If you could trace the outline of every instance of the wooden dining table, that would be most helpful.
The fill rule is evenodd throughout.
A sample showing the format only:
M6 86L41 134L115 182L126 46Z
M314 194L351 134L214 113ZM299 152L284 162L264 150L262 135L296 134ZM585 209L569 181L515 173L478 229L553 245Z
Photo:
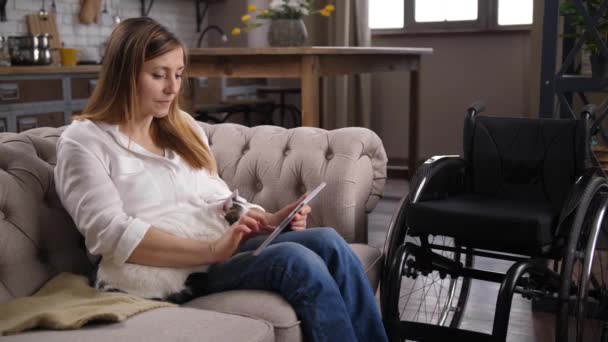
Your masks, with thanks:
M401 48L387 47L342 47L312 46L314 47L256 48L241 47L229 48L189 48L189 76L225 77L296 78L301 79L301 101L302 125L320 127L319 78L325 76L332 76L364 73L410 71L409 90L408 166L408 175L412 177L418 158L418 143L420 72L421 56L433 53L432 48L405 47Z

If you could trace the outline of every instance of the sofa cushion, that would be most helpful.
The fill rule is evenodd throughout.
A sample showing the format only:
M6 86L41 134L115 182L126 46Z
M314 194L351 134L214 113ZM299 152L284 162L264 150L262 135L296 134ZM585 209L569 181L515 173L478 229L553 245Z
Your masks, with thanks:
M52 342L87 341L106 341L119 342L144 341L148 342L161 341L236 341L269 342L275 341L273 329L268 322L241 315L237 315L187 308L161 308L142 313L119 323L107 324L94 324L88 325L78 330L55 331L47 330L37 330L15 335L2 337L2 342L15 342L38 341Z
M271 323L274 327L274 332L277 341L303 341L302 334L300 327L300 323L294 311L287 301L278 294L266 291L256 290L236 290L212 294L195 299L183 305L186 307L198 308L208 310L240 314L256 317Z
M362 263L363 267L365 271L371 286L374 291L376 290L378 285L383 263L383 259L384 257L380 249L369 245L356 243L354 244L349 244Z
M302 336L299 321L294 311L285 299L277 294L265 291L255 290L235 290L209 295L195 299L185 304L184 306L209 310L242 314L259 318L268 321L274 326L274 330L277 341L302 341ZM380 249L364 244L350 244L353 250L360 260L367 275L373 290L377 288L383 257Z

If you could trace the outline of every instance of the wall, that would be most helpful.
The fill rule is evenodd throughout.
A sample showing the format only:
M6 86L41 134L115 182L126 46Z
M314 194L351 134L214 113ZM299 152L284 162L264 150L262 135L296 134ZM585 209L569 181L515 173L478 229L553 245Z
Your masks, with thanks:
M260 9L266 9L268 6L268 0L226 0L214 4L210 7L209 24L215 24L225 29L229 37L229 41L225 44L214 37L209 37L209 46L229 46L252 47L268 47L266 37L268 29L268 24L245 33L244 31L240 36L232 36L230 33L234 27L243 27L240 18L247 13L247 6L251 4L256 6Z
M87 25L79 23L80 0L56 0L58 31L65 46L74 47L81 51L81 59L94 60L99 59L100 50L99 46L110 34L113 28L112 20ZM198 37L196 30L196 14L194 0L176 0L172 1L156 0L150 12L150 17L156 19L178 35L181 40L188 46L194 46ZM0 35L6 36L27 34L28 30L25 18L28 14L38 13L42 5L42 1L24 0L9 0L6 8L8 22L0 22ZM122 18L136 17L141 15L140 0L106 0L110 18L117 14ZM46 10L50 11L51 0L47 0L45 4ZM100 8L103 9L103 0Z
M373 46L416 47L430 47L434 49L434 54L422 57L420 108L420 134L419 155L424 159L435 154L460 154L462 147L461 140L463 121L467 107L476 99L484 99L487 105L487 113L498 115L530 116L530 31L512 31L507 32L467 33L421 34L415 35L373 36L372 42ZM407 160L408 100L406 95L409 91L409 74L401 72L374 74L372 84L372 129L382 138L390 160Z

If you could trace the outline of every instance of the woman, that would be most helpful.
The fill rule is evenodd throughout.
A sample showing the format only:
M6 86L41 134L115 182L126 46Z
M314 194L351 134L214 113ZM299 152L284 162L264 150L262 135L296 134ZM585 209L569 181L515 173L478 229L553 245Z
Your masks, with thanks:
M58 158L55 173L57 191L62 202L83 235L89 252L102 257L97 274L97 288L122 290L120 276L132 264L176 270L198 268L206 271L202 282L188 279L197 294L239 289L259 289L278 292L290 302L301 321L305 338L314 341L385 341L386 337L372 291L359 261L344 240L331 228L305 229L310 207L304 206L292 222L292 231L281 234L255 258L250 252L264 239L260 234L269 232L297 205L297 201L274 213L268 213L255 204L245 203L247 211L233 224L222 229L209 227L200 207L201 203L220 201L232 195L229 188L217 175L215 160L208 146L205 133L190 116L179 110L177 98L186 66L185 48L173 34L149 17L124 20L113 32L108 42L98 84L84 111L63 133L57 144ZM187 238L175 232L192 227L201 232L202 239Z

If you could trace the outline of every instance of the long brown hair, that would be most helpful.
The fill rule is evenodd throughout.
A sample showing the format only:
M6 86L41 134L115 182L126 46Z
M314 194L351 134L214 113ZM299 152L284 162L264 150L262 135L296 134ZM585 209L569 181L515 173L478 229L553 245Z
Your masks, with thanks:
M82 114L74 118L78 120L86 119L114 124L126 124L132 121L139 108L137 100L138 77L142 69L144 62L155 58L180 47L185 51L185 47L176 36L163 26L149 17L141 17L124 20L115 28L108 40L97 85ZM212 173L216 173L217 168L215 160L207 145L203 143L196 130L180 112L177 95L170 106L167 116L153 119L151 130L152 138L156 144L164 148L169 148L176 152L193 168L206 168ZM184 65L187 65L187 58L184 52Z

